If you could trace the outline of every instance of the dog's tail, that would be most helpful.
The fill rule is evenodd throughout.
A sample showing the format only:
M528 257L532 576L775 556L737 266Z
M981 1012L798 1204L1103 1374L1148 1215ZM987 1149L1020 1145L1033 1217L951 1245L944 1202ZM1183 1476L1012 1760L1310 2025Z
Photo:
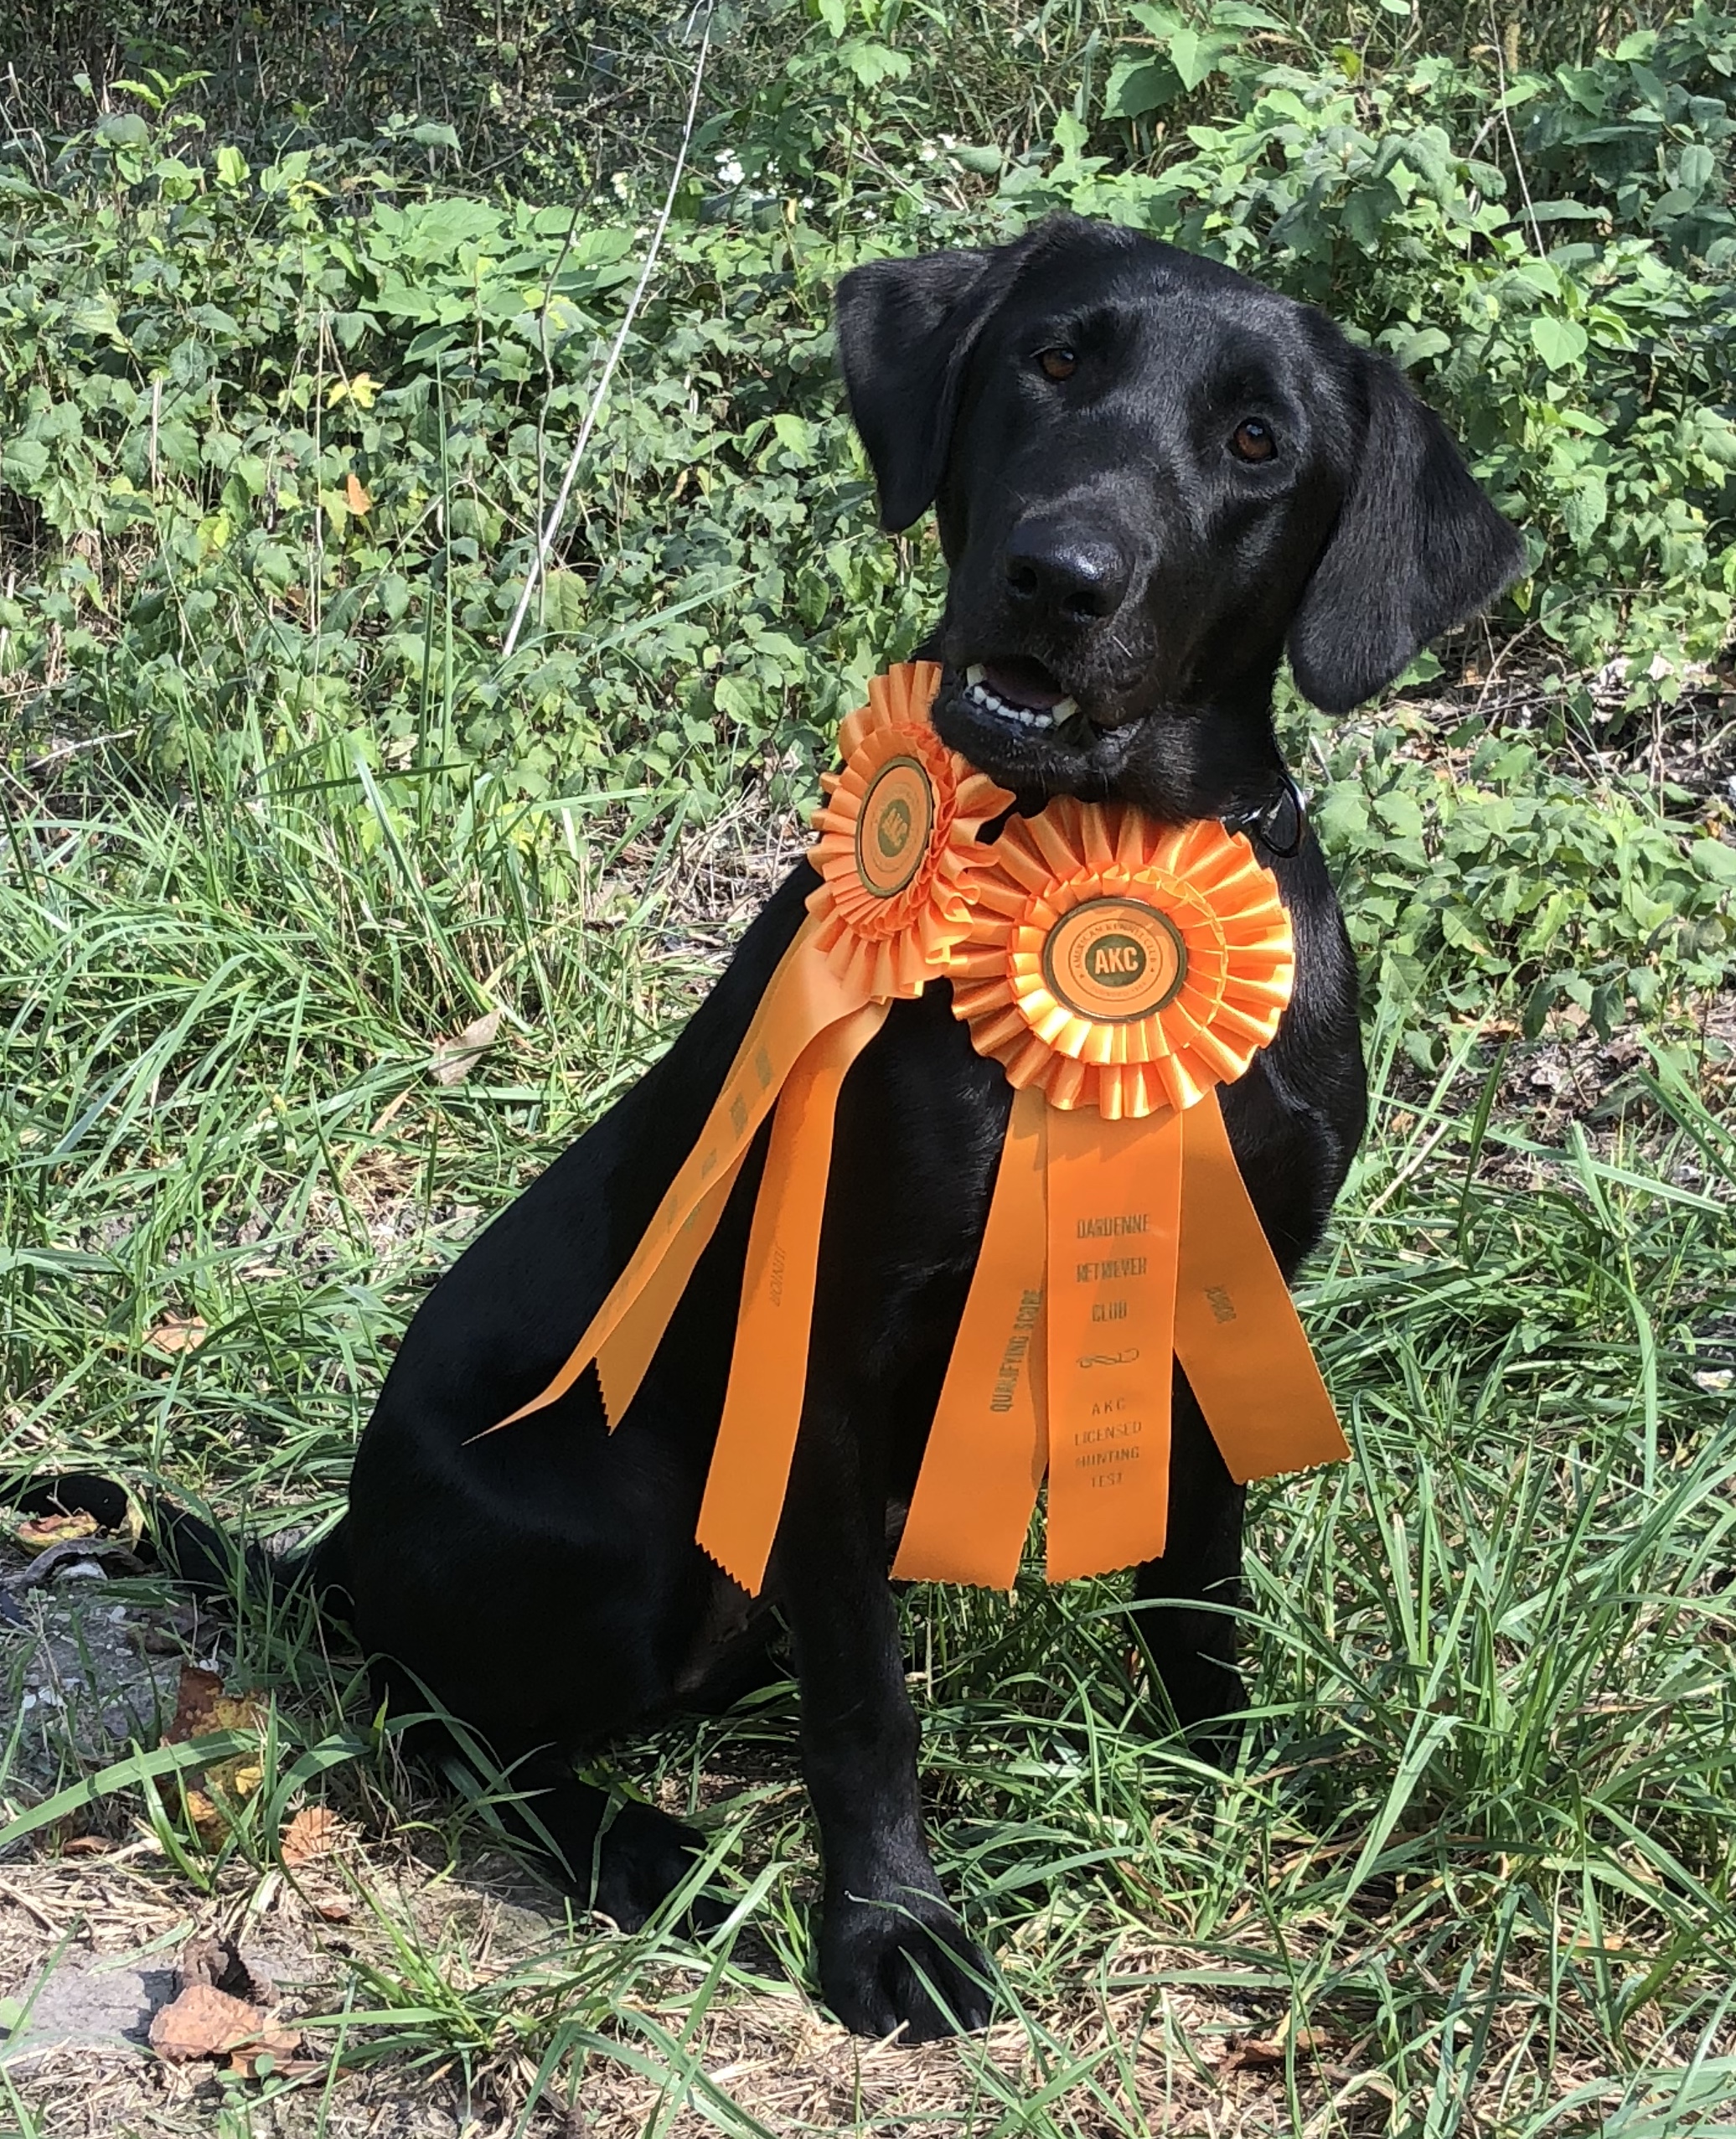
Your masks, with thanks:
M0 1503L32 1519L83 1516L130 1547L144 1565L158 1567L203 1596L227 1597L240 1587L254 1597L287 1599L294 1594L311 1595L323 1615L341 1621L348 1617L349 1598L343 1563L341 1527L312 1546L282 1552L270 1551L251 1537L231 1537L200 1516L154 1491L135 1500L121 1484L97 1473L55 1472L0 1484Z

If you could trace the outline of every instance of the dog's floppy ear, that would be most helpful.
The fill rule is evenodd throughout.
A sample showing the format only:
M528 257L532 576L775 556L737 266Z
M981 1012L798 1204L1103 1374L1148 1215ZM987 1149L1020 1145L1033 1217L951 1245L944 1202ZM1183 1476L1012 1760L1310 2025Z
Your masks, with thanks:
M876 474L882 527L895 533L913 524L933 500L941 480L966 359L993 302L992 253L962 249L902 260L871 261L845 274L836 293L837 339L850 410Z
M1449 431L1384 357L1364 356L1367 414L1362 447L1334 531L1313 573L1290 629L1289 652L1295 681L1310 701L1329 712L1346 712L1393 680L1429 641L1483 607L1517 576L1525 561L1522 543L1472 478Z

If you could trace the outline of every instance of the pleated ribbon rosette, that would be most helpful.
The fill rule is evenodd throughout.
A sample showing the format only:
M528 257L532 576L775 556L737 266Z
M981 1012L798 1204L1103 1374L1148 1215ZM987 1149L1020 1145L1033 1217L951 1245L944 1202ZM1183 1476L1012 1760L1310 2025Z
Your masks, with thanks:
M736 1581L758 1593L776 1534L799 1423L835 1104L845 1073L897 1000L946 977L975 1046L1003 1063L1015 1093L984 1240L894 1573L1010 1588L1044 1473L1048 1474L1048 1578L1107 1572L1160 1553L1165 1536L1171 1361L1179 1356L1232 1474L1240 1480L1335 1460L1348 1453L1306 1341L1232 1155L1215 1095L1274 1035L1294 977L1289 918L1247 840L1210 823L1165 830L1128 809L1058 799L986 845L977 835L1015 799L943 745L927 720L940 671L917 663L891 669L840 731L843 770L824 778L808 916L768 984L705 1124L624 1269L554 1382L502 1426L554 1403L594 1363L612 1430L625 1414L767 1116L772 1124L749 1240L727 1393L698 1525L698 1541Z

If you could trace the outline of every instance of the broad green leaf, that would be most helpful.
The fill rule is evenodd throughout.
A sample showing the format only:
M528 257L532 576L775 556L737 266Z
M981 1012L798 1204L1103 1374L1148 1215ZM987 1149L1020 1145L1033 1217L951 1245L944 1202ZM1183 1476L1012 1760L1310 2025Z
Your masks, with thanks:
M912 63L907 54L872 39L852 39L840 46L840 57L864 88L872 88L888 80L903 80L910 76Z
M1120 59L1113 65L1105 87L1103 111L1105 118L1134 118L1160 107L1173 99L1181 85L1175 68L1163 58Z
M791 413L779 411L772 419L774 433L780 445L805 464L814 458L814 442L812 428L803 418Z
M1677 184L1697 195L1703 193L1713 179L1717 167L1712 150L1702 143L1694 142L1683 149L1677 168Z
M1452 345L1450 338L1438 328L1425 328L1409 332L1392 349L1394 359L1401 368L1407 369L1427 359L1448 353Z
M1605 479L1600 472L1585 471L1563 498L1562 507L1563 523L1576 549L1585 550L1608 516L1608 496Z
M28 493L33 491L46 473L51 460L49 447L39 439L21 437L11 440L0 448L0 475L12 488Z
M113 148L137 148L148 146L151 139L150 129L144 119L136 113L110 114L99 122L96 131L99 138Z
M1715 835L1708 835L1693 840L1689 849L1690 855L1698 872L1708 881L1723 885L1736 885L1736 849Z
M1575 366L1584 355L1589 341L1585 331L1577 322L1553 316L1535 318L1530 323L1530 338L1533 346L1552 371L1564 371Z
M1185 90L1191 91L1198 87L1219 66L1221 49L1218 41L1185 26L1177 29L1169 40L1169 55Z

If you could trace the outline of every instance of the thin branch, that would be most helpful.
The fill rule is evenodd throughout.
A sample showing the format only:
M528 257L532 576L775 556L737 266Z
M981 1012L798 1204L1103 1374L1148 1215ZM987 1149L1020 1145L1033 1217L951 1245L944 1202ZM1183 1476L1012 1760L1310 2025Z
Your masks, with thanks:
M530 571L503 646L502 659L509 659L515 648L532 598L545 574L548 559L564 517L576 478L633 323L649 285L680 187L696 119L712 24L712 10L708 7L705 29L694 73L685 126L667 194L636 287L611 349L571 456L557 495L541 533Z

